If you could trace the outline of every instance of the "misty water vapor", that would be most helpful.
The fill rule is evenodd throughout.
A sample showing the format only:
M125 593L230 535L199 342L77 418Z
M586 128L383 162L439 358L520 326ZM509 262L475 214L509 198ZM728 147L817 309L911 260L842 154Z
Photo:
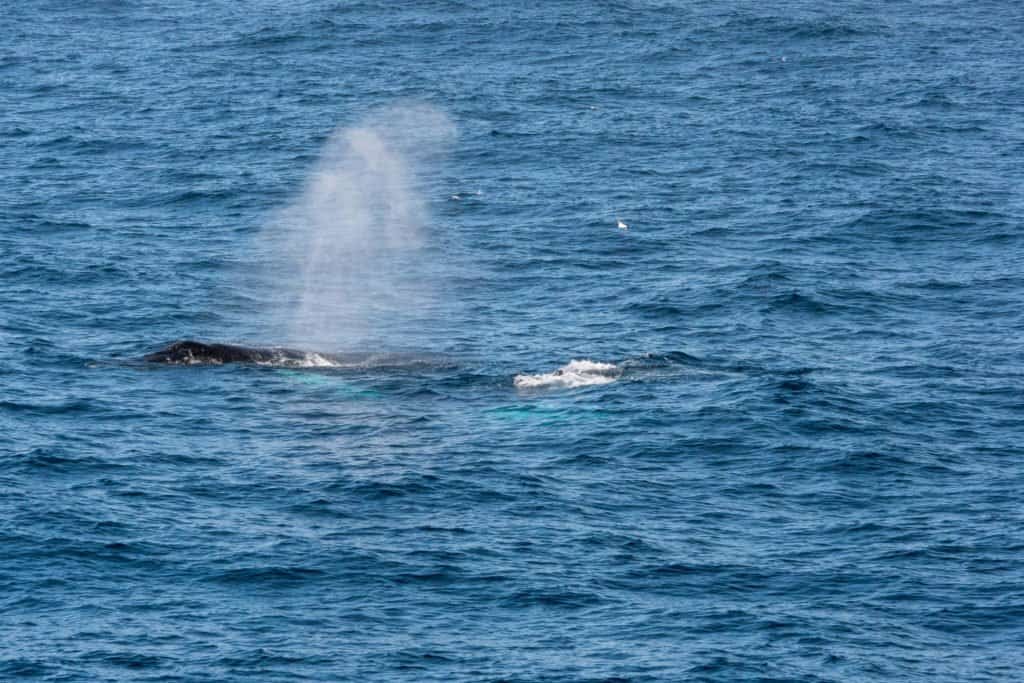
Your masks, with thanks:
M447 116L434 107L419 105L380 109L352 126L340 128L331 135L300 196L276 217L271 226L275 238L279 294L283 307L280 315L289 341L307 347L334 349L350 346L408 323L430 302L432 291L428 270L422 262L428 210L422 185L426 172L434 166L455 137L455 128Z

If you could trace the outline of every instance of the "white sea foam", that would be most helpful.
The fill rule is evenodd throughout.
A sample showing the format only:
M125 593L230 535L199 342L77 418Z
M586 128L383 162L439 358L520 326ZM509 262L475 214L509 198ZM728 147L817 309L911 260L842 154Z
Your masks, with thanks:
M285 368L342 368L351 367L353 364L340 361L315 352L298 352L285 349L270 349L270 354L263 359L255 361L256 365Z
M304 367L339 367L340 364L314 352L306 353L301 365Z
M282 352L270 358L256 362L257 365L274 367L297 368L323 368L346 367L346 365L332 360L314 352L307 352L300 356L293 355Z
M605 384L616 381L621 375L621 368L615 364L583 360L573 360L553 372L530 375L526 374L517 375L514 379L514 385L518 388L524 389L533 388L575 388L585 386Z
M392 368L428 368L451 367L451 362L440 357L421 354L395 353L361 353L357 352L333 354L324 354L315 352L284 349L269 349L270 353L254 363L257 365L284 368L328 368L358 370L368 370ZM192 362L210 362L197 360ZM215 365L221 362L212 361Z

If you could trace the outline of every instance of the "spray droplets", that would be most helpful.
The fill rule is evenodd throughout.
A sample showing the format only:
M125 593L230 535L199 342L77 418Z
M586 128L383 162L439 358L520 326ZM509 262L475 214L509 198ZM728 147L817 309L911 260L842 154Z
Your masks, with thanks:
M355 126L339 129L328 139L319 162L300 197L282 213L275 226L283 243L280 253L286 262L283 274L290 340L322 348L338 348L355 343L372 333L383 333L387 325L399 325L423 307L431 295L430 278L420 262L428 213L421 185L422 172L434 162L454 137L454 127L443 113L428 106L405 106L378 111Z

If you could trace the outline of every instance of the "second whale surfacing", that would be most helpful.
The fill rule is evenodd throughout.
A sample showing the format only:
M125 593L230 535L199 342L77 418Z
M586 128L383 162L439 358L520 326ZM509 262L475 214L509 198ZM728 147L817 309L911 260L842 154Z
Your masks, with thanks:
M209 343L192 340L181 340L172 343L161 349L143 356L143 361L176 365L220 365L234 363L292 367L356 368L361 367L444 367L452 364L442 358L421 354L381 353L325 353L305 351L282 347L258 347L220 343Z

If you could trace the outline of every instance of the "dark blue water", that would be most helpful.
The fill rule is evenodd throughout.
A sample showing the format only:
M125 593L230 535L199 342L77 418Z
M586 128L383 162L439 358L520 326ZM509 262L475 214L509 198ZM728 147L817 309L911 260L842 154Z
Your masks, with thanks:
M4 6L0 65L0 678L72 681L1016 681L1024 665L1024 80L1024 13L1016 3L676 3L634 1L589 3L213 3L27 2ZM332 137L367 128L397 146L414 239L391 245L371 211L354 256L314 241L352 228L350 205L377 197L379 183L347 178L359 192L328 191L329 222L305 229L301 210ZM423 362L334 368L151 365L140 356L184 337L368 354L400 352ZM287 312L302 299L302 259L324 254L337 289L313 303L337 307L350 323L306 338ZM416 123L394 132L392 111L432 111L458 131L423 154Z

